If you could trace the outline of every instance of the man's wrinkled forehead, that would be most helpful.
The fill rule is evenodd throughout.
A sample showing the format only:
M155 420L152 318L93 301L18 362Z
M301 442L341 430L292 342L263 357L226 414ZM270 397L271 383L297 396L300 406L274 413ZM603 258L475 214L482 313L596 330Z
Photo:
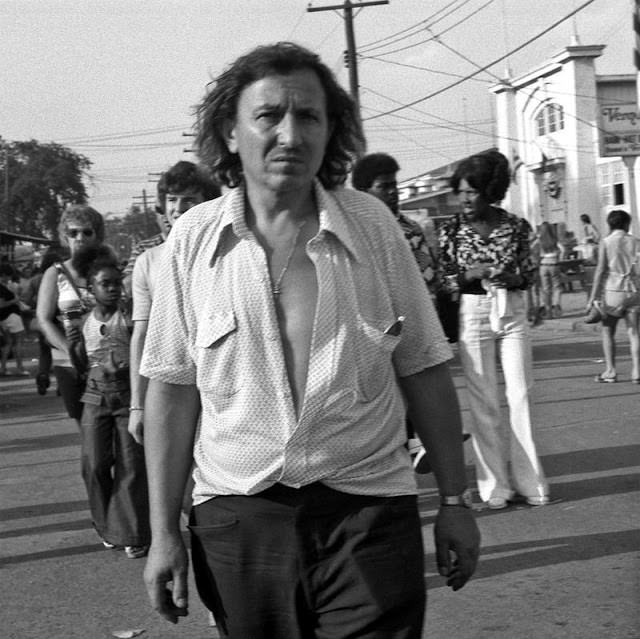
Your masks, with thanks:
M237 96L235 106L235 115L237 116L240 103L242 98L250 88L268 78L270 79L281 80L283 85L287 85L287 80L291 78L294 74L301 73L310 73L316 78L323 96L323 104L327 117L329 117L330 106L328 103L327 91L320 76L313 68L306 66L303 66L282 72L277 70L270 70L257 76L243 85L240 90Z

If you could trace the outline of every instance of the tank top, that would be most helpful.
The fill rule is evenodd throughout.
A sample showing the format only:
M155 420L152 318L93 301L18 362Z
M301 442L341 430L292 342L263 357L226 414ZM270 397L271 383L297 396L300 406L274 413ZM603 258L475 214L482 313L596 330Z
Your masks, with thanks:
M128 367L129 363L130 325L122 311L118 310L106 321L101 321L95 317L95 309L87 315L83 328L83 334L90 367L111 363L118 368Z
M606 249L607 267L607 276L604 289L614 291L634 292L638 284L636 271L640 248L640 240L622 230L615 230L603 240Z
M59 313L57 317L58 321L62 324L62 314L74 308L83 308L86 314L95 304L95 300L93 296L86 287L74 286L70 280L66 270L61 263L55 263L54 265L57 271L58 309ZM72 366L71 362L65 352L56 348L52 348L52 356L53 364L57 366Z

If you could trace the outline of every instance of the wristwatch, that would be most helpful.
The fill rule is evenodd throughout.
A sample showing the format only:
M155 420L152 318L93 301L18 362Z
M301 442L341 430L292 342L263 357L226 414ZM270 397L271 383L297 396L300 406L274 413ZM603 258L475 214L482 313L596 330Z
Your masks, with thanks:
M440 506L462 506L468 508L472 508L472 494L470 489L466 488L461 494L453 496L440 496Z

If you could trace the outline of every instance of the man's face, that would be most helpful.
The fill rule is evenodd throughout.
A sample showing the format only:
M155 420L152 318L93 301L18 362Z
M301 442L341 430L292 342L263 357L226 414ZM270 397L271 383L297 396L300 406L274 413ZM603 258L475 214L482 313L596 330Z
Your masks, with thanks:
M386 204L396 216L398 212L398 191L396 177L396 173L389 173L387 174L381 174L377 176L371 185L367 190L368 193L374 196Z
M171 228L179 217L189 209L198 204L204 202L204 196L196 187L192 187L180 192L170 192L166 194L165 201L165 218L167 223Z
M230 123L227 139L229 151L239 154L248 190L269 191L280 194L309 188L322 163L330 132L327 114L325 92L317 75L312 70L299 70L287 75L273 75L267 76L245 87L240 95L235 122Z

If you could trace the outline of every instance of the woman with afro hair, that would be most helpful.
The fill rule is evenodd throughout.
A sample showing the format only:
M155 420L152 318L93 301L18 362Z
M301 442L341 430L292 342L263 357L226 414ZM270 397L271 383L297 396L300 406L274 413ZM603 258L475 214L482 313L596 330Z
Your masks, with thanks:
M459 351L467 388L472 422L469 427L476 457L478 487L481 499L492 509L503 509L518 495L529 505L538 506L548 503L548 486L536 450L531 425L529 393L532 381L531 356L525 292L535 278L535 267L530 251L531 228L528 222L500 208L498 204L504 197L510 181L509 165L505 156L494 150L470 156L460 163L450 179L462 211L440 229L440 267L445 281L460 292ZM503 369L510 424L502 424L498 384L497 357Z

